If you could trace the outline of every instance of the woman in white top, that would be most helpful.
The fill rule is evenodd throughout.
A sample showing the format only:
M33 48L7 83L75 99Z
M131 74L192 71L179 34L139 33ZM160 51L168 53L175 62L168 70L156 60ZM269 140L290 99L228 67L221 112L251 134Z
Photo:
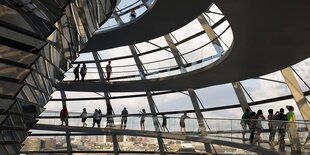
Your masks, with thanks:
M83 108L83 111L81 115L83 126L84 127L88 126L87 125L87 123L85 123L85 122L87 118L87 113L86 108Z

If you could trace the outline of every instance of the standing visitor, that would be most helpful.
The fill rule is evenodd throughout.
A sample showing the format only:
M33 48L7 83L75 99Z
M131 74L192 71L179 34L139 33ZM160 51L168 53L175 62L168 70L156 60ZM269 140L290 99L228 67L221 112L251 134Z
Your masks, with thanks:
M97 124L99 128L99 120L100 120L98 111L96 108L93 115L93 127L92 125L93 129L96 123L97 123Z
M141 110L139 113L141 114L140 118L141 116L140 123L141 131L144 131L145 129L145 124L144 126L146 113L145 109L142 109L142 113Z
M121 113L121 118L122 116L121 121L121 128L125 127L123 128L126 129L126 125L127 121L128 111L127 112L126 108L125 106Z
M165 132L165 129L168 133L169 131L167 127L167 117L163 114L162 115L163 122L162 123L163 132Z
M103 116L101 109L98 110L98 115L99 119L98 124L97 122L99 129L100 127L101 122L102 118L102 114Z
M249 126L251 117L250 109L248 107L242 116L240 123L243 129L242 136L242 140L245 140L245 134L247 130L247 126Z
M112 68L110 64L111 64L111 61L109 60L107 65L106 66L105 70L106 69L107 76L106 80L109 82L112 71Z
M87 71L86 65L84 62L83 65L80 71L81 77L81 79L83 82L86 75Z
M275 118L278 122L277 124L278 128L278 136L279 150L283 152L285 151L285 142L284 140L286 132L286 125L287 117L284 113L284 109L282 108L281 107L280 112L277 112Z
M75 79L73 80L79 80L79 70L80 64L79 64L74 68L73 72L75 76Z
M269 138L269 142L271 146L274 146L275 144L274 138L276 133L276 128L277 126L275 120L274 122L275 118L275 115L273 113L273 109L269 109L268 112L269 113L268 117L267 117L269 121L268 120L269 133L270 131Z
M251 113L251 118L249 127L250 131L250 139L249 137L250 141L250 144L253 144L255 131L257 120L256 122L257 117L256 119L256 113L254 112Z
M87 123L85 123L85 122L87 118L87 113L86 108L83 108L83 111L81 115L83 126L84 127L88 126L87 125Z
M187 113L184 113L180 118L180 131L182 134L186 134L185 121L186 118L190 118L191 117L187 116Z
M69 117L67 108L65 107L67 106L63 106L63 108L60 113L61 125L62 127L64 122L65 122L65 126L68 126L68 117Z
M256 136L255 140L256 138L255 142L257 141L259 145L261 141L261 133L263 128L262 125L262 120L265 120L265 116L264 118L262 110L258 110L256 115L257 121L255 131L256 129L256 135L254 136Z
M299 138L299 132L298 134L296 123L295 125L296 119L294 111L294 107L292 106L286 106L289 112L286 114L288 123L287 122L286 128L291 145L291 149L292 153L297 153L301 152L301 148Z
M136 18L136 14L135 9L131 9L130 16L131 17L130 20L132 20Z
M107 122L106 127L113 127L114 125L112 114L113 112L112 111L112 107L113 106L109 105L107 107L107 114L106 112Z

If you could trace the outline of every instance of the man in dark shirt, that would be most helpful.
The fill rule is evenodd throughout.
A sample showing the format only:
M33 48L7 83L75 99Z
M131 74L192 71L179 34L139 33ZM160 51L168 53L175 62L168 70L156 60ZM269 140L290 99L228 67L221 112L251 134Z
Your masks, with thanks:
M279 150L284 152L285 150L285 143L284 139L286 131L286 122L281 122L283 121L287 121L287 117L284 113L284 109L282 108L281 107L280 112L276 112L275 120L276 120L280 121L278 123L278 133L279 131L278 138L279 146Z
M125 127L124 128L125 130L127 121L128 111L126 109L126 108L125 106L121 114L122 117L121 122L121 128Z
M247 125L248 127L250 122L251 116L250 110L248 107L242 116L240 123L243 129L242 135L242 139L245 140L245 133L247 130Z

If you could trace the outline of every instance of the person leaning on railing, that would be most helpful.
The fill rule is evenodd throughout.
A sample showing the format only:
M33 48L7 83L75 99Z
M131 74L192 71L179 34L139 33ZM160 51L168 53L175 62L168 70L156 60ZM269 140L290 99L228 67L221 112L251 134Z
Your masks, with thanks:
M242 136L242 140L245 140L245 133L247 130L247 126L251 125L250 124L251 115L250 110L248 107L242 116L240 123L243 129Z

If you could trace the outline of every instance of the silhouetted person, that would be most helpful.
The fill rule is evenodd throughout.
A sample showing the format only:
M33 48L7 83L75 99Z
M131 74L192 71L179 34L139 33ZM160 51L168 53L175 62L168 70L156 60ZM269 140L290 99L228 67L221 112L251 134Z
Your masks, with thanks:
M111 105L108 105L107 108L107 113L106 114L107 118L107 122L106 127L112 127L114 124L112 115L113 111L112 113L112 109Z
M62 127L64 122L65 122L65 125L68 126L68 117L69 117L67 108L65 107L67 106L63 106L63 108L60 113L61 125Z
M242 116L240 123L243 129L242 136L242 140L245 140L245 134L247 130L248 125L249 127L251 116L250 110L248 107Z
M269 137L269 142L271 146L274 146L275 144L274 138L276 133L276 128L277 126L275 120L274 122L275 118L275 115L273 113L273 109L269 109L268 112L269 113L268 118L269 121L268 124L270 134Z
M109 82L112 71L112 68L110 64L111 64L111 61L109 60L107 65L106 66L105 70L106 69L107 76L106 80Z
M83 125L83 127L86 127L87 125L88 124L84 122L87 120L87 113L86 108L83 108L83 111L80 116L81 116Z
M257 120L256 122L257 117L256 119L256 113L254 112L251 113L251 118L249 127L250 131L250 139L249 137L250 141L250 144L253 144L255 131Z
M169 131L167 127L167 118L163 113L162 116L162 120L163 118L162 124L163 132L165 132L165 129L168 133Z
M99 128L99 123L100 117L97 109L95 109L93 116L93 127L92 125L93 129L96 123L97 123L97 124Z
M279 150L283 152L285 151L285 140L284 140L286 132L286 122L284 121L287 121L287 117L284 113L284 109L282 108L281 107L280 112L276 112L276 114L275 119L280 122L277 123L278 129L278 136Z
M80 64L79 64L74 68L73 72L75 76L75 79L73 80L79 80L79 70Z
M121 122L121 128L125 127L124 128L125 130L127 121L128 111L126 109L126 107L124 107L123 111L122 109L121 117L122 115Z
M98 123L97 123L99 128L100 128L102 117L103 113L102 115L102 112L100 108L98 111L99 120Z
M134 20L132 19L136 18L136 14L135 9L131 9L130 15L131 19L129 20Z
M186 118L190 118L191 117L187 116L187 113L184 113L180 118L180 132L183 134L187 133L186 132L185 124L185 120Z
M81 76L81 79L83 82L86 75L87 71L86 65L84 62L83 65L81 68L80 72Z
M142 109L142 113L141 110L139 113L141 114L140 118L141 116L140 123L141 131L144 131L145 130L145 126L144 122L145 124L145 119L146 113L145 109Z

